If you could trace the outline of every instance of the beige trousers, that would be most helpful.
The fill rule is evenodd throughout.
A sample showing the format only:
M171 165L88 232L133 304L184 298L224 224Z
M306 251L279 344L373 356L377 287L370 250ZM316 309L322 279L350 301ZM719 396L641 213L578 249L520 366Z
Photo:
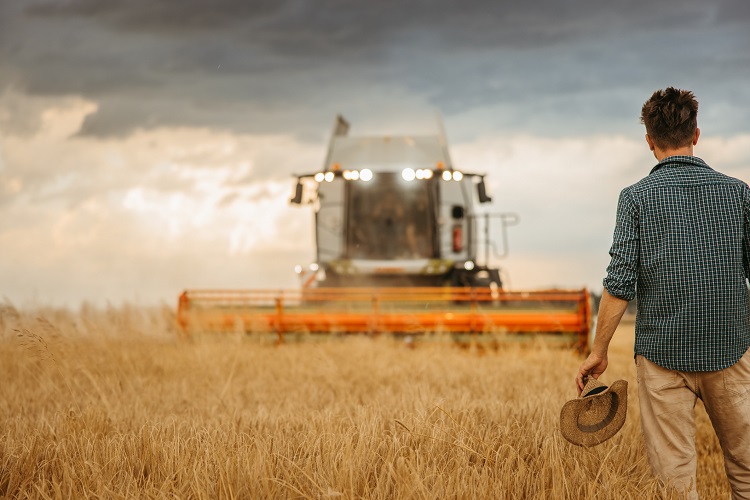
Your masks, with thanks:
M725 470L731 486L733 500L750 499L750 348L736 364L723 370L708 372L685 372L665 369L640 355L636 356L642 429L646 451L654 475L662 481L685 491L687 498L697 499L696 482L696 460L694 407L698 397L702 400L719 440L724 456Z

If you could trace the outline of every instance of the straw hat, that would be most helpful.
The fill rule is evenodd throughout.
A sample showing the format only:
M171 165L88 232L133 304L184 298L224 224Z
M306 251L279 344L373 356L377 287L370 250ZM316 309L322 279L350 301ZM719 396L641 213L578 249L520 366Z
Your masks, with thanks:
M590 376L585 382L585 386L579 398L565 403L560 413L560 423L562 435L573 444L581 446L592 446L600 444L615 435L625 422L627 409L627 380L617 380L609 387Z

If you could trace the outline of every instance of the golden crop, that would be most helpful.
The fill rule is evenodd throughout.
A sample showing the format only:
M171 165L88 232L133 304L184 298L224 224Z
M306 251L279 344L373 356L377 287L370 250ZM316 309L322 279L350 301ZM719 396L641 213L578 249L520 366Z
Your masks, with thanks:
M570 445L558 432L561 405L576 396L573 379L581 356L536 342L486 349L479 345L460 348L443 338L417 343L416 349L393 337L314 337L275 346L268 338L237 336L206 336L188 341L178 341L170 311L127 307L102 310L86 307L76 312L43 308L18 312L8 305L0 310L0 498L410 498L607 499L659 497L641 445L636 379L632 356L632 325L624 324L615 336L605 383L622 377L631 382L628 419L617 437L590 450ZM703 409L698 410L699 492L703 498L727 497L729 491L719 446Z

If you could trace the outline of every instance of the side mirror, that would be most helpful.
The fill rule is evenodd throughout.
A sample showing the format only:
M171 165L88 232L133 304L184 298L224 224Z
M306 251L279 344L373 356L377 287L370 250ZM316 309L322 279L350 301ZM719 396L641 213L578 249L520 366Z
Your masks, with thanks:
M302 200L303 192L303 187L302 183L299 179L295 188L295 192L294 196L290 199L290 203L297 204L301 204Z
M459 205L454 205L451 210L452 218L458 220L463 219L464 215L464 207Z
M492 198L487 194L485 182L483 176L477 184L477 189L478 199L480 203L484 203L491 202Z

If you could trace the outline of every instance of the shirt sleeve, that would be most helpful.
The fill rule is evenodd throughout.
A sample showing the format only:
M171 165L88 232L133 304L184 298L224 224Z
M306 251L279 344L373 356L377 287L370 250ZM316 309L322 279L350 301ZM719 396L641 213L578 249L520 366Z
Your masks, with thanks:
M616 223L612 245L610 251L611 260L607 270L607 275L603 281L603 285L610 294L621 299L629 301L635 298L640 250L639 223L639 212L630 187L621 192L618 203Z
M750 188L745 184L743 191L743 231L742 246L743 268L746 279L750 279Z

